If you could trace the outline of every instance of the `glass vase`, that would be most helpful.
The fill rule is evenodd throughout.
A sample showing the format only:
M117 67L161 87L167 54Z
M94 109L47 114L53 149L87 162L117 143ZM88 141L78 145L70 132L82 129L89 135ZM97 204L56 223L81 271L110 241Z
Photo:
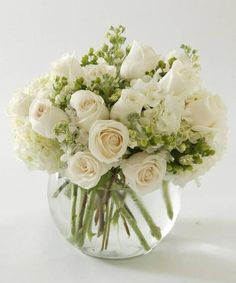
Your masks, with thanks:
M163 181L163 187L145 195L139 195L130 188L122 184L112 184L112 180L108 179L105 185L88 190L83 189L74 184L70 183L68 179L59 176L59 174L54 174L49 177L48 190L48 198L51 214L57 227L63 236L75 247L85 254L96 257L110 259L123 259L146 254L159 244L162 239L169 233L174 224L180 209L180 188Z

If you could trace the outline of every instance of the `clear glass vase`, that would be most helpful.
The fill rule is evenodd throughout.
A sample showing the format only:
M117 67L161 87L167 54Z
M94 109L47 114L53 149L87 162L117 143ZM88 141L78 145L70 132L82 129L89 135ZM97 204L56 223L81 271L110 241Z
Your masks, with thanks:
M137 256L145 254L152 250L170 231L174 224L180 209L180 189L172 184L164 183L162 188L142 196L136 194L133 190L120 184L116 184L107 188L107 186L99 187L89 190L82 189L71 183L65 177L59 177L59 173L49 176L48 191L48 198L50 210L57 227L61 233L72 245L80 250L85 254L96 257L110 259L123 259Z

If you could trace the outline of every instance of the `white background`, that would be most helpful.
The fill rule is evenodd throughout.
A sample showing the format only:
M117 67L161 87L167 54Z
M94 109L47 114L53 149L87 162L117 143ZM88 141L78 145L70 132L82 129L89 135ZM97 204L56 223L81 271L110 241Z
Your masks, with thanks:
M104 282L163 282L188 282L236 282L236 167L235 163L236 153L236 23L236 1L223 0L179 1L136 0L98 1L87 0L49 1L37 0L6 1L0 0L0 7L0 283ZM144 257L119 262L98 260L83 256L68 245L59 235L50 218L46 197L47 175L42 172L29 172L23 163L16 161L12 148L9 123L4 113L4 109L14 90L27 84L33 77L43 74L49 70L49 63L69 51L76 51L78 55L85 53L90 46L99 47L102 42L104 32L112 25L122 24L126 26L128 40L136 39L153 46L157 51L164 54L183 43L188 43L200 50L202 66L202 76L205 85L222 96L228 108L228 122L229 128L228 149L222 161L202 178L202 186L198 189L194 184L190 184L184 189L182 211L174 229L155 251Z

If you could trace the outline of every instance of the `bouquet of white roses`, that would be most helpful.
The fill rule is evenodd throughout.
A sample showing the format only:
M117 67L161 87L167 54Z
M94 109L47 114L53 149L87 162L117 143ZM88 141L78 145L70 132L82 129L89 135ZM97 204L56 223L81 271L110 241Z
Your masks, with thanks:
M137 204L150 229L152 235L159 240L162 236L161 231L138 197L163 187L167 188L168 181L182 186L206 172L221 155L225 144L225 108L219 96L213 95L203 88L199 76L200 65L197 51L186 45L181 46L182 52L173 51L166 58L158 54L150 47L135 41L129 46L124 47L125 38L123 37L124 27L115 28L111 27L106 36L109 42L96 51L92 48L79 61L74 54L66 55L53 64L50 73L33 81L27 88L18 91L10 102L9 111L13 124L15 146L18 156L27 163L29 167L47 171L51 173L58 172L65 180L55 193L54 198L66 189L72 202L71 211L71 219L70 240L82 248L86 238L91 238L95 235L102 236L102 250L107 249L110 225L116 223L116 218L122 217L127 231L130 227L136 234L145 251L150 248L125 201L125 194L130 195ZM166 192L166 201L169 217L172 218L171 204ZM91 224L94 220L97 229L95 233L91 231ZM80 206L77 211L79 190L80 192Z

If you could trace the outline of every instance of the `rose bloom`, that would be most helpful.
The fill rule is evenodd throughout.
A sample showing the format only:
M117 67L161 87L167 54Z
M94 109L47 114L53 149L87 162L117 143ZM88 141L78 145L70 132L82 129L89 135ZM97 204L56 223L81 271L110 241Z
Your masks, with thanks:
M166 172L166 160L159 154L154 154L150 155L144 152L140 152L133 155L128 159L123 159L121 166L123 172L125 176L127 185L131 187L135 191L141 194L145 194L150 192L159 188L162 182Z
M112 120L99 120L94 123L90 129L89 134L89 149L92 154L99 160L108 164L118 161L121 156L125 153L129 142L129 134L128 130L122 123Z
M121 96L119 99L113 106L110 113L111 119L118 120L122 122L124 124L128 124L128 120L127 118L130 113L136 113L140 114L145 102L145 96L141 93L135 90L131 89L125 89L123 90L122 91Z
M53 63L52 64L52 73L56 75L56 76L65 77L73 81L77 79L75 78L82 77L83 73L82 66L81 68L80 63L74 54L70 55L71 54L66 54L57 61Z
M156 67L159 57L151 47L141 44L136 41L134 41L132 45L131 49L129 53L123 62L121 66L120 72L122 77L128 79L135 79L143 77L145 74L145 72L150 71Z
M86 85L89 86L91 85L92 81L97 80L95 79L101 77L104 75L109 75L113 77L115 77L117 71L115 66L109 65L108 65L104 59L99 58L98 60L98 64L94 65L95 64L90 64L83 67L83 78Z
M77 114L78 120L78 125L83 128L87 130L89 130L91 126L96 120L107 119L109 118L109 112L106 106L102 97L88 90L81 90L72 94L70 101L71 106L75 109Z
M192 93L195 89L199 82L199 78L198 74L196 70L192 65L192 63L186 62L182 62L179 60L175 60L171 68L159 82L160 90L165 93L171 93L175 95L188 95Z
M47 138L51 138L51 139L55 138L54 132L54 128L56 124L62 121L66 121L69 119L68 118L65 112L59 108L54 106L50 100L48 99L34 99L30 107L29 112L29 121L31 122L32 128L34 131L43 136Z
M70 158L68 162L67 174L70 180L75 184L82 187L83 188L88 189L92 188L97 185L102 175L104 175L110 168L109 166L99 161L89 152L78 152L71 157Z
M187 105L186 110L187 115L190 119L192 124L192 129L196 131L206 131L213 130L219 128L222 124L224 125L225 120L226 116L226 112L225 107L220 97L216 95L211 95L205 90L199 90L193 97Z

